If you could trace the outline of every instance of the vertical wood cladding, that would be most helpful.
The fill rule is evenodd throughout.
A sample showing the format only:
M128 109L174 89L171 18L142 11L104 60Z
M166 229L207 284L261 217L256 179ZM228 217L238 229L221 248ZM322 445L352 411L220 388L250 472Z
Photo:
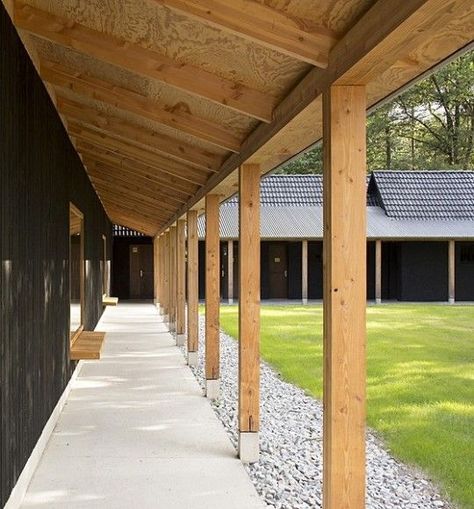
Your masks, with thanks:
M4 7L0 3L0 124L2 128L0 139L0 198L1 310L0 319L1 363L0 367L1 397L0 506L4 505L46 422L71 376L75 363L69 360L69 201L73 202L84 214L86 281L85 327L94 328L102 312L100 261L102 254L102 233L107 236L110 248L111 226L76 153L67 136L48 95L14 29Z

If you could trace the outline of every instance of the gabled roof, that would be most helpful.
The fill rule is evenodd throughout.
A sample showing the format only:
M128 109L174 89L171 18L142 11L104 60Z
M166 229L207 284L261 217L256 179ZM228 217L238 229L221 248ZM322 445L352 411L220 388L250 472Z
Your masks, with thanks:
M306 207L311 206L322 206L323 202L323 179L321 174L307 174L303 175L295 174L290 175L270 175L262 178L260 189L260 198L261 206L272 206L285 207L302 206ZM236 206L238 203L238 195L233 196L222 205ZM367 175L367 184L369 183L370 175ZM368 205L372 204L368 196Z
M322 192L323 188L322 179L322 175L316 174L308 175L272 175L265 177L261 180L260 197L262 206L322 206ZM226 205L238 205L238 195L235 195L224 204Z
M455 220L474 219L474 172L468 171L377 171L372 173L372 177L369 187L369 193L377 196L378 204L384 209L387 216L394 219L443 220Z

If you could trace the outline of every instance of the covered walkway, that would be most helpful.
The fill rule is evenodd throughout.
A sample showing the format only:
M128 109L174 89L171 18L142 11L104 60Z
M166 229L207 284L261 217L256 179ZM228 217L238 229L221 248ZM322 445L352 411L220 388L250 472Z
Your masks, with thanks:
M23 507L72 508L174 508L185 509L240 508L255 509L264 507L226 434L171 336L165 329L153 304L121 304L115 308L108 308L96 329L108 331L102 359L98 362L84 363L24 500Z

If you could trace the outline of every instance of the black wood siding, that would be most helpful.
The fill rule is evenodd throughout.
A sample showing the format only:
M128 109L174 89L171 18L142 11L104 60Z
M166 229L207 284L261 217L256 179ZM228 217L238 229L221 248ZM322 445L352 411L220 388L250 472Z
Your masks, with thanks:
M474 242L464 242L456 242L456 268L455 291L455 298L459 301L474 301Z
M111 226L55 111L50 99L12 25L4 7L0 3L0 183L0 252L2 264L0 286L1 308L0 337L1 341L0 392L1 399L0 506L4 505L44 426L69 380L76 363L69 361L69 201L73 202L84 214L86 272L88 276L85 287L85 326L90 329L95 326L103 310L101 301L102 287L100 260L102 256L102 233L110 239Z
M399 300L406 301L448 301L448 242L420 242L404 242L400 243L400 258L399 262L400 272L400 277Z

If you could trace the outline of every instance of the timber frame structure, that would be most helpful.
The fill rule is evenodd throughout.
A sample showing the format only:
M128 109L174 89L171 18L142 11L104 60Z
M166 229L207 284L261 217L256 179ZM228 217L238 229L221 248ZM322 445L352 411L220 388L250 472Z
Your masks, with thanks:
M342 0L315 2L308 0L267 0L115 0L110 2L61 0L2 0L57 110L110 221L155 237L155 298L180 342L185 340L185 222L187 218L188 257L187 336L190 363L195 362L197 326L197 295L196 216L205 211L213 227L206 232L207 299L206 314L206 370L208 397L219 396L219 293L218 204L240 189L240 245L247 252L240 256L239 452L243 462L258 460L259 400L259 177L322 139L324 151L324 509L357 509L365 506L365 310L366 263L365 187L366 183L365 142L366 113L439 64L471 46L474 32L474 5L472 0Z

